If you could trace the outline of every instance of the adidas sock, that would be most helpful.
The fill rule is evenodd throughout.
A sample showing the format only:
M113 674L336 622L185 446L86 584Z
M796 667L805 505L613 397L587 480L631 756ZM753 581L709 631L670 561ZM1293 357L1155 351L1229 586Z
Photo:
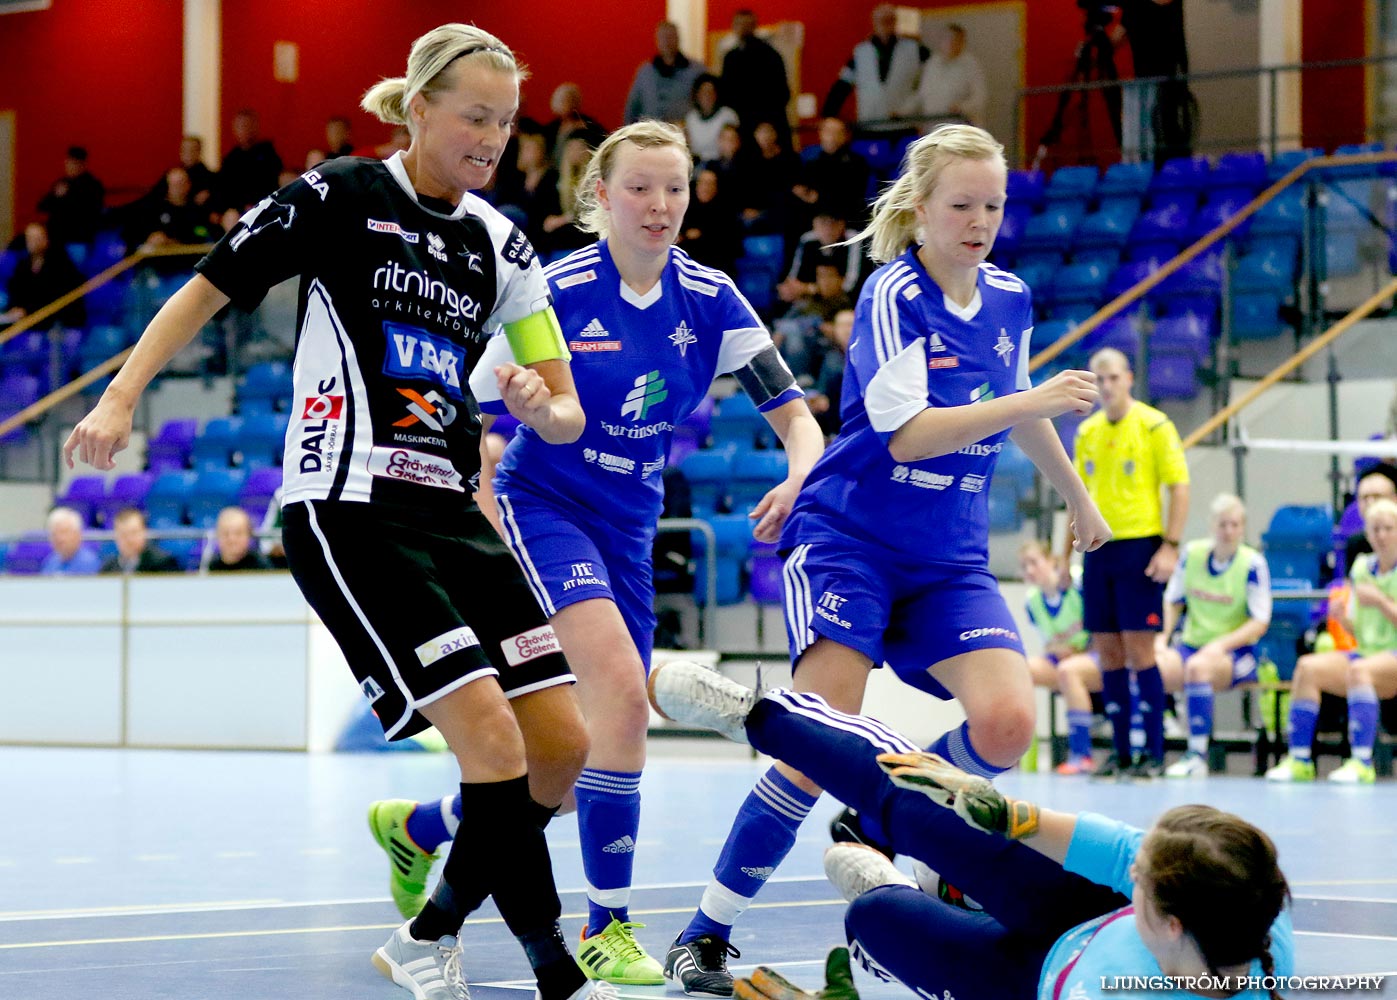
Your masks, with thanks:
M537 808L529 796L527 776L499 782L461 783L462 810L490 821L461 825L447 855L442 874L426 906L414 921L410 931L417 940L429 941L458 934L464 919L485 894L493 895L505 923L516 936L545 933L558 922L561 911L546 841L536 819Z
M944 734L928 748L928 752L935 753L968 773L992 779L1008 770L988 763L975 752L969 733L969 722L963 722L960 726Z
M1139 692L1139 704L1146 740L1145 749L1157 764L1164 761L1164 720L1165 696L1161 674L1155 665L1136 670L1136 675Z
M1310 700L1292 699L1290 711L1290 737L1289 752L1292 758L1299 761L1310 762L1319 711L1319 702Z
M1213 722L1214 694L1212 684L1208 682L1189 682L1186 687L1187 708L1189 721L1189 730L1188 747L1191 752L1203 755L1207 754Z
M1348 688L1349 735L1352 755L1363 764L1371 765L1376 738L1379 710L1377 695L1373 686L1368 684Z
M773 765L760 780L740 807L714 871L714 878L704 892L698 910L677 941L686 943L708 933L729 941L733 924L751 903L766 881L793 847L799 827L817 800L790 782Z
M1112 726L1113 744L1118 761L1125 765L1131 758L1130 728L1131 720L1130 675L1126 668L1102 671L1104 709L1108 719Z
M440 845L453 838L461 818L461 802L459 794L445 797L438 802L419 802L405 822L405 830L414 843L428 854L435 852Z
M1091 733L1090 731L1094 713L1088 710L1069 710L1067 714L1069 756L1074 759L1089 759L1092 755Z
M635 845L638 834L641 800L639 786L642 772L620 772L586 768L579 775L575 787L583 866L588 885L589 915L587 929L589 935L601 933L613 919L627 922Z

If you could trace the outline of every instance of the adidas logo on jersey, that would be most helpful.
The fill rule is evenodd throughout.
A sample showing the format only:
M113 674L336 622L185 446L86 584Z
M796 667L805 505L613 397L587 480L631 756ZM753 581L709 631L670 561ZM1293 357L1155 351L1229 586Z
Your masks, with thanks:
M606 337L610 336L609 332L600 323L598 319L594 317L580 332L580 336L586 338Z
M610 843L603 848L603 853L618 854L633 853L635 849L635 844L632 838L628 834Z
M750 877L765 881L775 872L775 866L767 866L765 867L742 867L741 871Z

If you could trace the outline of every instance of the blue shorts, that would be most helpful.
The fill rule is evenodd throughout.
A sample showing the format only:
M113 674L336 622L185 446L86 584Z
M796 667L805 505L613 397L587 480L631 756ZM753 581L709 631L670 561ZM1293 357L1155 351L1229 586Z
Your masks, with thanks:
M928 673L928 668L950 657L979 649L1008 648L1024 654L1016 623L999 591L998 580L985 569L917 562L846 537L837 540L799 544L787 554L784 570L786 622L793 668L798 668L800 657L819 635L860 652L876 666L890 666L901 680L942 700L954 697Z
M1089 649L1074 652L1069 654L1065 657L1061 657L1057 654L1049 652L1045 652L1041 655L1055 668L1059 667L1063 659L1069 658L1080 655L1086 655L1095 663L1099 666L1099 661L1097 651Z
M506 540L542 609L550 619L563 608L587 599L607 599L617 606L648 674L650 667L655 626L652 550L653 539L642 532L632 535L612 531L593 514L567 504L547 500L537 495L514 487L496 496Z
M1247 645L1232 650L1232 676L1230 687L1256 682L1259 664L1255 645ZM1197 652L1197 648L1179 642L1175 647L1186 664L1188 659Z
M1091 633L1116 633L1128 631L1161 631L1164 584L1156 583L1145 575L1145 570L1161 543L1159 535L1150 537L1107 542L1098 549L1084 554L1082 588L1084 628Z

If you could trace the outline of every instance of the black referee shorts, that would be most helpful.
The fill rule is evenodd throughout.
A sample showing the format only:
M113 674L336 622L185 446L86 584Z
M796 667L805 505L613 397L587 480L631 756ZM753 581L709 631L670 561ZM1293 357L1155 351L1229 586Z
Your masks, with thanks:
M306 599L333 635L390 741L414 735L431 725L417 710L472 681L495 676L509 698L574 681L556 638L514 558L483 515L474 511L444 519L440 514L335 500L290 503L284 510L283 541L291 571Z

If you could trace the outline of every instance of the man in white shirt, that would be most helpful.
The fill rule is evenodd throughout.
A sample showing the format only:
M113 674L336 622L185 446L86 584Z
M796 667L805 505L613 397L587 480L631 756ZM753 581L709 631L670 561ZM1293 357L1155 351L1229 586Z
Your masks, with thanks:
M975 125L983 125L988 97L984 71L978 59L966 50L966 36L964 28L957 24L950 24L943 32L936 49L924 65L918 90L921 113L927 117L959 118Z

